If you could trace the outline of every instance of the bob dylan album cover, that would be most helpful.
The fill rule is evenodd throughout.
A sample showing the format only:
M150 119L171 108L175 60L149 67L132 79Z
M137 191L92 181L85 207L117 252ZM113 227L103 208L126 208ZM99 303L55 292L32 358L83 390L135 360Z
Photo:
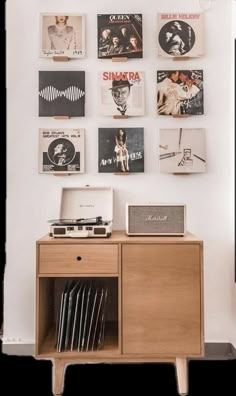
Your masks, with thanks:
M206 161L205 138L205 129L201 128L197 129L189 129L161 129L160 132L159 157L160 171L163 173L201 173L206 171Z
M162 70L157 72L157 113L160 115L170 115L174 116L183 115L201 115L204 113L203 90L203 70Z
M101 115L108 116L120 115L124 116L140 116L144 115L144 73L137 71L128 71L117 72L99 72L100 98L100 111Z
M73 14L68 14L65 16L59 13L57 15L50 13L40 14L41 22L40 20L41 31L40 56L50 58L54 56L65 56L71 58L83 58L85 55L85 18L83 15Z
M39 172L42 173L84 173L84 129L39 129Z
M97 34L98 38L98 58L111 58L115 57L138 58L143 58L143 48L142 25L142 14L99 14L97 17L97 26L98 30Z
M144 172L144 128L125 128L121 127L119 128L99 128L98 147L99 151L98 160L98 169L100 173L133 172Z
M166 14L162 14L158 14L158 55L165 57L179 57L183 56L192 57L198 57L203 55L203 13L196 13Z
M49 116L68 116L70 117L85 116L85 71L39 71L39 117Z

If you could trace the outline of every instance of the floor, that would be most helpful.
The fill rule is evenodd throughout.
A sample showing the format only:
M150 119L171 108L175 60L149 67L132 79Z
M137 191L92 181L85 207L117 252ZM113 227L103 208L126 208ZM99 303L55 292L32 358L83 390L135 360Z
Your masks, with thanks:
M122 395L128 391L128 394L133 395L143 390L143 394L147 395L168 396L174 396L178 395L176 387L175 369L172 364L86 364L80 365L68 366L65 377L65 383L63 396L78 396L85 389L86 393L98 395L111 395L115 386L115 393ZM40 394L44 396L52 396L51 388L52 384L51 377L51 373L52 365L51 361L39 361L31 357L5 356L0 357L1 383L2 388L6 387L7 391L3 395L9 395L15 392L19 394L31 395ZM235 376L232 375L232 371L236 372L236 360L230 360L226 361L189 361L189 396L211 395L218 394L225 396L232 394L232 390L235 386ZM10 373L13 380L8 380L6 375Z

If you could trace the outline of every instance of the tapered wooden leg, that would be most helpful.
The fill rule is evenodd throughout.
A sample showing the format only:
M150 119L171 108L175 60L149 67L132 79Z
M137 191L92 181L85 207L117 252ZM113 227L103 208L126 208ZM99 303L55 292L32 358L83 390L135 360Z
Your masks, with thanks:
M54 359L53 362L52 381L53 387L52 391L55 396L60 395L63 393L64 384L64 380L65 364L63 360L64 359Z
M181 395L186 395L188 392L188 384L187 365L187 359L185 358L176 358L176 370L178 389L178 393Z

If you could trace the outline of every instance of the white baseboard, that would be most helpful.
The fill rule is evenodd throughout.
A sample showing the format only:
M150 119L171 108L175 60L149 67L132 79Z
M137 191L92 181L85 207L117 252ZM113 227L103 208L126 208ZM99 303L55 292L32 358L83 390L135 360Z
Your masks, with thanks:
M2 345L2 353L4 353L8 355L29 356L35 356L35 344L17 343L3 342Z
M221 343L213 342L208 342L210 343L205 343L205 355L204 359L215 360L226 360L235 359L236 357L236 350L232 344L227 342L224 343L220 342Z

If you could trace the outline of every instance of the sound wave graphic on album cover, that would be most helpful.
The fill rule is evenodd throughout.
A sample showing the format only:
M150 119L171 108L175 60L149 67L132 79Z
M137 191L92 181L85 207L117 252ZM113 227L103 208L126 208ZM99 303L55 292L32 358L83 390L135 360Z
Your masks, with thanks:
M85 71L39 71L39 116L66 116L73 117L85 115Z
M85 95L85 92L74 86L72 86L67 89L63 91L59 91L59 90L52 86L48 86L39 92L39 96L48 101L52 101L64 96L67 100L74 101L78 100Z

